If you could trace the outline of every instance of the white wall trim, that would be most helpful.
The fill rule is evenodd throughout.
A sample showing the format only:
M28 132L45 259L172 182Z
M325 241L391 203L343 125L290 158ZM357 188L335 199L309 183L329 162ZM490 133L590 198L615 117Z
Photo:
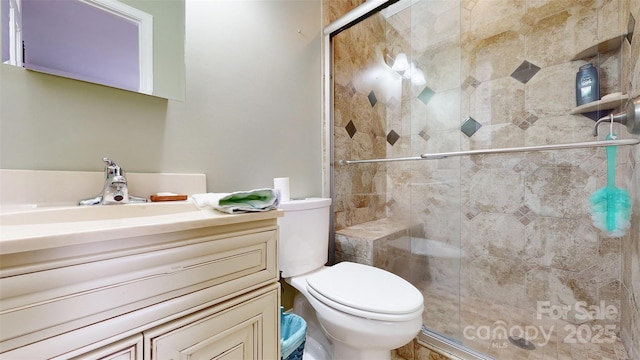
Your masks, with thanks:
M146 94L152 94L153 90L153 16L145 12L115 0L77 0L84 3L136 23L138 27L139 59L139 63L140 85L139 92Z
M9 0L9 20L8 24L9 34L9 59L4 63L15 66L23 66L22 49L22 33L21 0Z

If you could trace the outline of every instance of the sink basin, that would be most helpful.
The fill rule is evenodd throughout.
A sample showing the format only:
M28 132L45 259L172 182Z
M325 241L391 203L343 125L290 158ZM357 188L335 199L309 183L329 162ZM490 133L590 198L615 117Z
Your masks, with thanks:
M0 225L4 226L21 225L32 225L77 222L96 221L122 219L176 214L188 212L197 211L198 209L193 203L184 201L174 202L140 203L134 204L112 205L80 206L56 207L46 207L0 213Z

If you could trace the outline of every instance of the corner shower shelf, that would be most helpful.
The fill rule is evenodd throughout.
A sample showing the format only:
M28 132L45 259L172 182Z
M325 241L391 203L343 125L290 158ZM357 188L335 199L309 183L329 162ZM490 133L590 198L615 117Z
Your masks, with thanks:
M616 93L614 94L610 94L605 96L600 100L581 105L571 110L569 114L579 114L586 113L599 110L604 110L613 109L618 107L624 105L623 101L629 98L628 94Z
M599 53L609 52L620 48L623 40L626 36L626 34L622 34L611 38L604 40L599 43L588 48L578 53L571 59L572 61L585 59L596 55Z

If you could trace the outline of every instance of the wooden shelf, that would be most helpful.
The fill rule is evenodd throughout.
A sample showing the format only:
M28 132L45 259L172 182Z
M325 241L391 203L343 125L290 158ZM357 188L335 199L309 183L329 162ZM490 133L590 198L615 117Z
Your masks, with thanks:
M604 96L601 100L596 101L581 105L571 110L570 114L579 114L586 113L599 110L604 110L613 109L625 104L622 102L630 97L628 94L617 93Z

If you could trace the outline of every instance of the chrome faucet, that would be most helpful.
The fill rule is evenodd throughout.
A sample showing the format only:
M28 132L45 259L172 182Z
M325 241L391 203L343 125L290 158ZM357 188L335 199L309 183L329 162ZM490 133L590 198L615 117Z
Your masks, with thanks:
M103 160L106 164L105 171L105 178L102 193L92 198L84 199L79 201L78 205L99 205L135 203L147 202L146 198L129 195L128 190L126 177L124 175L124 170L114 162L108 158L104 157Z

